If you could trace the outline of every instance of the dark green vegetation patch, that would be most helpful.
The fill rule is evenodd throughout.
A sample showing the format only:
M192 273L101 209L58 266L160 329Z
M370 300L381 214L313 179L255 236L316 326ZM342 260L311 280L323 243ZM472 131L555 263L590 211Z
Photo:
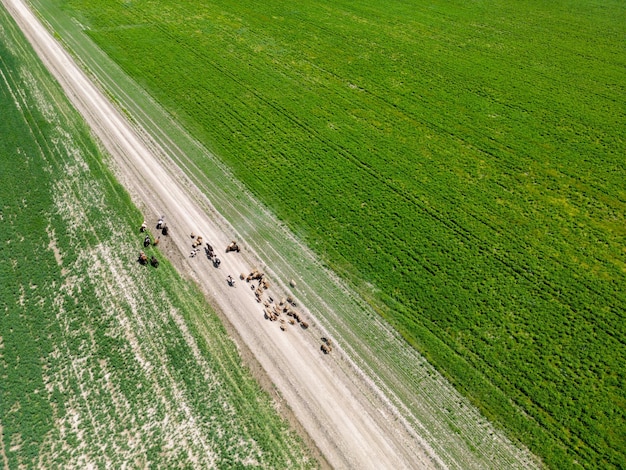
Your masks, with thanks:
M48 75L3 7L0 7L0 320L0 461L5 468L193 468L307 468L316 466L301 443L277 414L273 403L242 365L237 350L200 292L174 270L153 247L145 251L162 259L157 269L136 262L144 236L137 231L142 218L103 163L102 156L81 119L69 105L57 83Z
M619 1L523 2L314 1L302 2L206 1L70 1L64 4L88 29L88 34L129 73L223 159L250 188L320 254L331 267L349 279L367 300L489 417L555 467L626 467L625 397L626 209L624 146L626 79L626 7Z

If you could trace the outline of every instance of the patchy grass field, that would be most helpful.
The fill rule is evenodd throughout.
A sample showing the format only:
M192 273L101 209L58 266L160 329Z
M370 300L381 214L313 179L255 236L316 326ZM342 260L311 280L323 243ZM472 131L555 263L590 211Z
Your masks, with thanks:
M624 467L626 346L623 341L626 271L624 247L626 202L624 187L625 32L626 10L622 3L579 0L567 5L540 1L511 2L320 2L259 4L254 2L97 2L74 0L62 3L109 55L233 168L236 175L338 271L349 279L371 304L488 416L556 468L576 466Z
M236 468L251 466L266 468L307 468L316 466L300 442L278 415L271 400L245 370L233 344L199 292L162 259L158 269L136 263L142 238L137 229L142 217L102 163L102 157L82 120L70 107L58 85L47 74L4 9L0 7L0 179L0 310L0 462L7 468L165 467ZM148 253L161 257L157 250L148 249Z

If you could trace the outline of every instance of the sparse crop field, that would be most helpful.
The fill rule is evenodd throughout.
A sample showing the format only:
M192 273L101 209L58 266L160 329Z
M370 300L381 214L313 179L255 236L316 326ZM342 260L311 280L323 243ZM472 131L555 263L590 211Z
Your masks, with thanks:
M146 251L162 259L158 269L136 263L142 236L136 231L142 217L105 167L100 153L82 120L70 107L61 90L43 68L4 8L0 8L0 190L0 464L4 468L174 467L237 468L250 465L266 468L307 468L316 466L300 442L278 415L271 400L242 366L237 350L197 289L181 279L155 248Z
M621 2L446 2L273 2L269 5L252 2L99 2L72 0L63 4L107 53L233 168L238 177L367 298L370 303L489 417L555 467L626 467L624 306L626 302L624 148L626 77L626 9Z

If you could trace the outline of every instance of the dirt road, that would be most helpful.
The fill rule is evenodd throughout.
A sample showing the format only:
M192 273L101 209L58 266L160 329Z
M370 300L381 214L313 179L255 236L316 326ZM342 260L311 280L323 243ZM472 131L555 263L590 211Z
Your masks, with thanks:
M122 180L138 205L144 209L152 229L159 214L164 214L172 235L162 238L163 248L178 266L186 270L202 287L236 330L241 340L253 354L297 419L329 464L335 468L427 468L444 466L427 446L397 418L398 414L375 387L354 369L344 367L340 349L325 356L320 349L322 331L317 329L315 318L306 318L311 326L307 329L285 323L285 331L281 331L279 323L264 320L262 304L256 301L249 284L238 279L239 274L263 265L250 249L236 254L225 254L224 249L231 239L233 232L225 221L212 209L211 204L168 158L162 149L145 134L133 128L90 81L20 0L2 0L14 17L39 55L112 156L122 174ZM190 258L191 232L201 235L214 246L223 263L217 270L202 253ZM264 295L264 301L271 295L276 300L290 293L274 284ZM235 287L229 287L225 281L227 273L237 277Z

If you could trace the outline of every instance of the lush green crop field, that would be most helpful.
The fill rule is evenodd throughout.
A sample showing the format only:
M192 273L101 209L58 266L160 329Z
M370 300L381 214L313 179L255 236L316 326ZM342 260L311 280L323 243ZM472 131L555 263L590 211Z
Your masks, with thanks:
M429 2L308 1L302 2L205 1L117 2L74 0L63 3L102 48L226 162L246 184L322 256L331 267L349 279L370 303L489 417L555 467L626 467L625 389L626 205L624 149L626 96L626 7L619 1Z
M85 124L70 107L61 90L39 62L4 9L0 8L0 227L0 458L3 468L47 468L132 467L239 468L250 465L266 468L307 468L316 466L298 439L277 414L273 403L242 365L236 349L198 289L178 276L173 267L163 260L158 270L135 262L143 237L136 231L142 217L106 168ZM161 257L157 250L149 249L148 253Z

